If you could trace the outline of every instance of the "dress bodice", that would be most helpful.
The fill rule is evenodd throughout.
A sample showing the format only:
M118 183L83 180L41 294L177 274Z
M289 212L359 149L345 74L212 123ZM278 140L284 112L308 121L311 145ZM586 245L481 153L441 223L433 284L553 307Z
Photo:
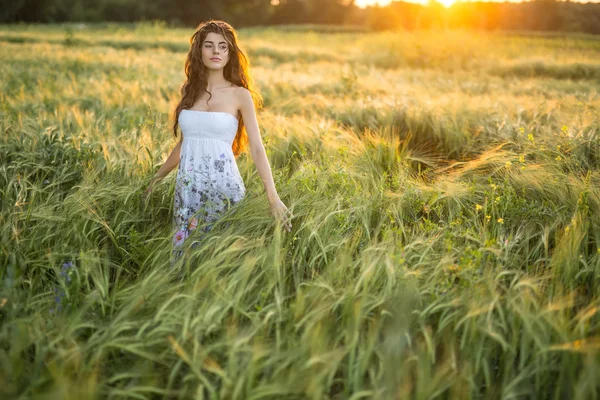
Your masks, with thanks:
M184 109L180 112L178 120L184 140L191 139L211 139L225 141L230 147L236 135L239 122L237 118L231 114L226 112L206 111Z

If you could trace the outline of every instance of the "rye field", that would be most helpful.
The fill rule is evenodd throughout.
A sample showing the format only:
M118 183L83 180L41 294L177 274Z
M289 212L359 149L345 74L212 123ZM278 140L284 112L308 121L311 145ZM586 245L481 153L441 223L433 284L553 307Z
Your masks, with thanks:
M462 32L363 32L290 28L240 28L240 43L247 51L265 103L257 116L278 192L294 216L291 234L271 218L263 186L249 152L236 160L248 191L246 197L204 236L191 234L186 259L169 269L175 170L159 185L146 205L139 196L173 147L172 114L184 76L183 67L193 29L170 28L157 22L129 25L1 25L0 32L0 398L7 399L575 399L600 399L600 38L591 36Z

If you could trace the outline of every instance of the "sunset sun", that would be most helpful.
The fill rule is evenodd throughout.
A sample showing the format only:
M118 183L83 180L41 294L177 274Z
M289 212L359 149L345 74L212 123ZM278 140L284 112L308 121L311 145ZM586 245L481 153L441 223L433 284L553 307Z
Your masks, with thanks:
M376 5L385 6L392 2L392 0L355 0L354 4L359 7L363 8L368 6L372 6ZM447 7L451 6L457 0L436 0L441 4ZM416 3L426 4L428 0L406 0Z

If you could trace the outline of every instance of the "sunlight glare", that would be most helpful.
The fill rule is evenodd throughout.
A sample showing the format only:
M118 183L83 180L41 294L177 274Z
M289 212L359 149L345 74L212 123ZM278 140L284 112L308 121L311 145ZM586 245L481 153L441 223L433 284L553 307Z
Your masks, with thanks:
M365 8L368 6L373 6L377 5L382 6L386 6L390 4L393 0L355 0L355 5L361 8ZM458 0L436 0L445 7L449 7ZM426 4L428 0L406 0L406 1L415 3Z

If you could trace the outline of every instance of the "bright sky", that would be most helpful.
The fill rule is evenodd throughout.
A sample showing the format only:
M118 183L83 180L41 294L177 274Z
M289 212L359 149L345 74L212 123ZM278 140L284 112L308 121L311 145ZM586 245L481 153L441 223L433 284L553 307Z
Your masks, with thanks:
M393 1L391 0L354 0L354 4L359 7L364 8L367 6L373 6L377 4L381 6L383 6L387 5ZM440 3L447 6L453 3L456 0L438 0ZM426 3L426 0L404 0L406 1L416 3Z
M392 2L392 0L355 0L354 4L359 7L364 8L367 6L373 6L377 4L381 6L385 6ZM449 6L456 1L454 0L438 0L442 5ZM428 0L403 0L405 1L415 3L421 3L425 4Z
M355 0L354 4L358 6L359 7L363 8L370 5L376 5L374 4L384 5L388 4L392 1L390 0Z
M354 4L359 7L364 8L367 6L373 6L377 4L383 6L387 5L394 0L354 0ZM456 1L454 0L438 0L442 5L449 6ZM424 4L427 3L427 0L403 0L405 1L415 3L420 3ZM506 0L509 1L519 1L517 0Z
M381 6L387 5L393 1L391 0L354 0L354 4L359 7L364 8L367 6L373 6L377 4ZM438 0L438 2L446 6L449 6L457 0ZM428 1L424 0L403 0L405 1L417 3L422 3L424 4ZM600 0L575 0L573 1L594 2L599 2ZM505 0L510 2L517 1L521 1L519 0Z

